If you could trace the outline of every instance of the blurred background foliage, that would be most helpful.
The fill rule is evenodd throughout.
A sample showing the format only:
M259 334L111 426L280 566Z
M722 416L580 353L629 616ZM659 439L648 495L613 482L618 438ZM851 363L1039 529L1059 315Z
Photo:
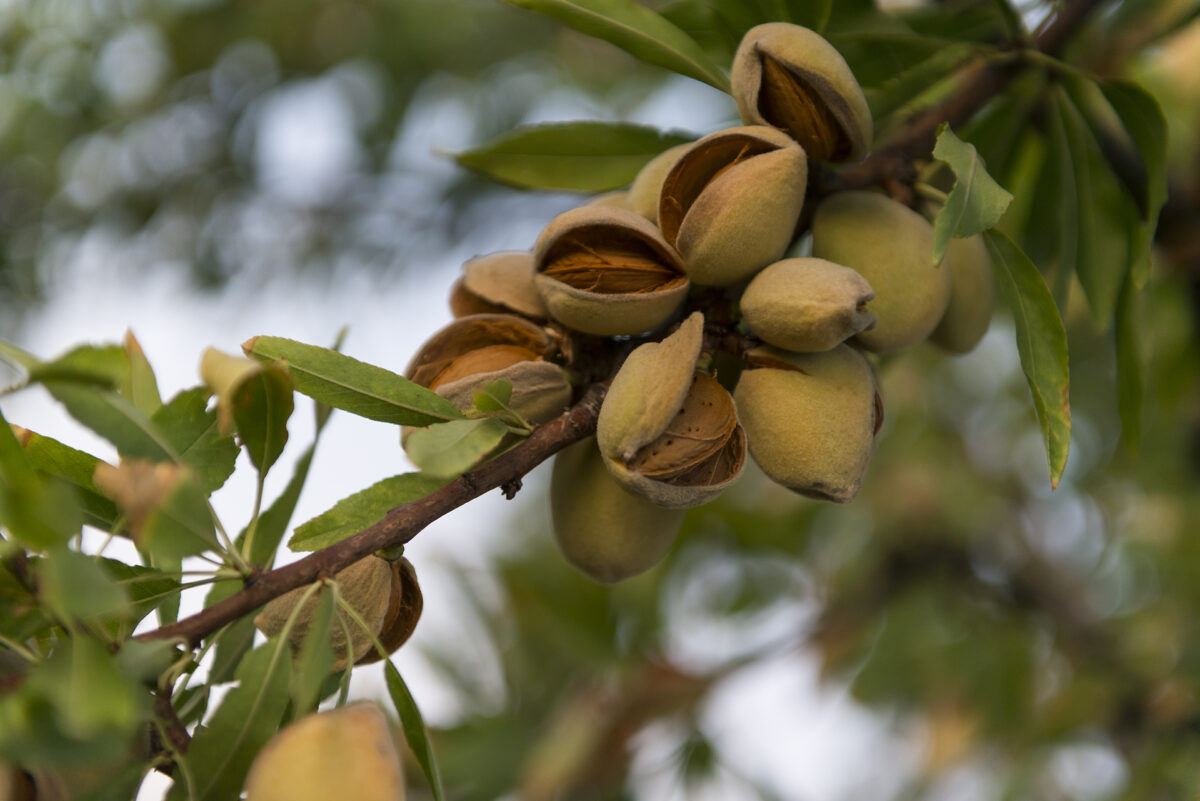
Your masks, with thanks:
M850 695L888 733L887 744L848 765L857 775L807 783L847 798L1193 799L1200 784L1200 254L1200 12L1195 3L1142 1L1106 4L1065 57L1099 76L1137 78L1158 97L1171 126L1171 187L1144 307L1148 400L1137 454L1122 445L1111 347L1083 307L1068 306L1074 438L1064 482L1051 494L1010 326L1001 314L978 352L957 360L920 349L883 365L887 427L860 497L844 508L798 499L754 475L714 504L691 512L675 552L653 572L609 589L574 573L519 510L493 569L460 568L458 593L474 608L473 637L440 637L425 656L454 693L459 714L435 733L443 773L455 799L817 798L788 783L787 754L844 735L818 715L802 738L812 706L788 680L814 665L825 693ZM154 271L181 270L197 288L213 291L273 281L333 281L350 274L424 269L469 232L477 251L492 250L513 218L547 220L565 200L499 188L457 168L414 167L413 149L462 149L534 119L655 117L644 105L671 77L543 18L488 0L9 0L0 3L0 336L13 338L62 283L90 265L128 283ZM909 24L933 37L947 18L985 38L995 35L997 2L903 3ZM881 82L894 55L876 50L848 56ZM658 3L682 25L708 3ZM748 684L791 690L755 703ZM1030 20L1046 15L1052 3L1017 4Z

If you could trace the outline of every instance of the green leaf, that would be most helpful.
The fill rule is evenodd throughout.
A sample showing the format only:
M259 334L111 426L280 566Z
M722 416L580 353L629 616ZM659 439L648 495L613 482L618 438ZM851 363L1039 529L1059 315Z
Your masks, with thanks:
M100 621L131 618L133 611L127 590L113 580L97 560L81 553L59 547L37 562L39 597L58 618L88 621Z
M45 385L50 394L63 405L72 417L116 446L121 456L162 461L171 461L167 442L144 413L135 408L130 402L115 392L94 387L48 380Z
M331 672L334 662L334 656L330 638L330 632L335 604L334 593L323 587L319 592L312 618L309 622L302 645L295 659L291 690L292 706L291 716L294 721L316 710L326 678Z
M654 11L631 0L506 0L514 5L552 17L585 34L610 42L640 59L709 84L725 92L729 92L729 80L695 40Z
M1131 228L1137 217L1131 199L1118 183L1079 112L1064 91L1058 91L1055 104L1065 135L1074 177L1075 194L1078 204L1078 237L1074 267L1088 301L1095 323L1102 329L1107 328L1115 314L1118 298L1132 255Z
M294 395L290 378L285 370L274 366L267 366L241 383L232 396L233 416L240 436L256 469L265 474L282 453L288 437L287 422L294 408Z
M130 370L128 356L120 346L98 346L84 345L76 348L50 361L40 361L29 367L29 383L42 383L53 381L89 385L109 389L117 389L128 381Z
M1013 196L997 183L988 173L974 146L964 142L955 135L946 122L939 129L933 156L949 166L956 176L955 184L934 223L934 264L940 263L951 238L972 236L992 228L1003 215Z
M429 784L435 801L444 801L445 795L437 762L424 721L414 699L399 672L390 659L385 661L385 674L388 691L401 722L405 737L417 760Z
M298 527L288 545L295 551L319 550L342 540L377 523L392 509L423 497L441 488L446 481L418 473L406 473L382 480L363 490L339 501L335 506Z
M830 19L834 5L833 0L784 0L784 19L789 22L809 28L818 33L822 33Z
M938 50L918 64L898 73L884 82L864 92L877 127L882 127L882 120L924 94L944 80L952 78L956 69L975 54L977 48L967 43L957 43Z
M248 354L266 362L285 360L296 390L322 403L369 419L403 425L423 426L447 420L462 419L462 413L445 399L401 376L379 367L367 364L332 350L277 337L259 336L248 341L242 347Z
M1122 427L1122 437L1127 450L1132 454L1136 454L1140 442L1145 391L1145 368L1142 350L1142 334L1141 293L1136 287L1132 273L1124 284L1118 304L1114 332L1116 349L1118 409Z
M257 630L250 614L237 620L220 630L212 665L209 671L208 682L214 685L228 682L233 679L234 672L244 656L251 649ZM227 580L214 583L205 600L205 609L235 594L245 587L240 580Z
M63 482L50 480L38 474L12 428L0 413L0 525L14 538L36 549L42 550L60 544L79 531L83 518L81 511L72 491Z
M99 557L96 562L110 579L127 593L132 604L132 610L129 616L130 622L135 624L166 600L177 596L181 588L180 581L155 568L138 565L127 564L119 560Z
M208 391L202 387L195 387L178 393L152 416L152 422L170 448L195 472L206 494L210 494L221 487L234 471L239 448L231 435L220 435L216 412L207 409Z
M473 403L476 409L484 413L511 411L509 406L513 390L511 382L506 379L500 379L486 385L483 389L475 392L473 396Z
M84 762L117 762L129 758L129 745L137 729L149 716L148 696L122 668L105 643L85 636L75 636L59 641L48 658L31 669L16 689L0 696L0 757L28 764L64 764Z
M221 547L216 537L213 518L203 489L191 475L183 475L170 488L149 514L140 530L133 535L139 547L150 553L157 562L173 564L185 557L202 553L209 550L219 551Z
M990 230L984 236L993 263L996 267L1000 291L1012 311L1021 363L1031 391L1046 447L1052 488L1056 489L1066 464L1070 440L1069 367L1066 334L1055 302L1041 275L1025 255L1006 235Z
M24 449L31 465L42 475L53 476L67 481L72 487L83 511L85 524L110 531L120 514L111 500L98 489L93 480L96 467L101 460L90 454L70 447L58 441L30 431Z
M650 127L625 123L583 121L533 125L519 128L504 134L479 147L459 153L454 157L460 165L484 174L496 181L522 188L568 190L586 192L604 191L629 185L646 162L668 148L695 140L694 136L666 133Z
M288 705L291 668L290 650L283 639L273 639L243 657L236 671L238 686L229 692L206 726L196 732L185 758L191 783L180 780L175 783L167 797L168 801L223 801L237 798L251 764L259 751L278 730Z
M129 400L134 406L147 415L152 415L163 405L154 371L132 331L127 331L123 343L128 362L129 372L119 388L120 393Z
M427 475L443 478L453 478L477 465L500 444L508 430L504 422L496 418L452 421L413 431L406 442L406 451L410 459Z
M1143 287L1149 274L1150 252L1159 214L1167 198L1167 124L1161 108L1155 98L1139 86L1130 82L1113 80L1099 83L1101 90L1135 144L1144 164L1146 176L1146 194L1142 203L1143 219L1140 237L1134 250L1134 283L1137 288Z

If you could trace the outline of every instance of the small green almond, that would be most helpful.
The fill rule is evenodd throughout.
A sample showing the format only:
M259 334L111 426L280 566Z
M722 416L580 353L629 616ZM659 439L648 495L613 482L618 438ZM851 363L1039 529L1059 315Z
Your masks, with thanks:
M616 582L650 569L666 555L675 539L682 521L683 511L664 508L619 485L610 474L592 437L566 448L555 456L550 488L552 525L556 543L568 562L595 580L604 583Z
M771 264L752 279L742 295L740 306L745 321L753 333L767 343L793 352L816 352L829 350L852 336L875 325L875 316L866 310L867 303L874 298L874 292L866 279L852 269L818 258L790 258Z
M874 290L875 296L865 308L876 317L877 325L856 335L855 341L868 350L879 353L893 352L925 340L936 327L945 312L951 291L951 270L944 265L933 265L933 227L921 214L883 195L864 191L847 191L828 196L818 207L812 220L813 256L849 267L863 276Z
M791 490L810 497L842 503L852 500L859 490L882 420L882 405L874 372L866 357L844 343L826 352L802 354L766 347L751 352L734 393L740 419L746 431L751 456L769 478Z
M949 266L952 277L952 288L946 311L930 338L932 343L952 353L965 354L976 347L988 330L995 303L995 287L992 263L981 234L966 238L954 238L949 242L943 267Z

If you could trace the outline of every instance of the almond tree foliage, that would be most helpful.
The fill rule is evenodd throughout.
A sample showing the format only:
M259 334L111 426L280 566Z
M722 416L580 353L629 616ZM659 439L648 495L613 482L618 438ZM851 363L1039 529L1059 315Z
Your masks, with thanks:
M3 281L18 305L36 292L43 243L107 223L144 234L182 207L194 228L189 259L210 279L233 269L202 221L253 187L238 165L237 120L280 74L315 75L357 64L386 85L364 135L382 164L384 142L429 63L469 73L496 59L547 47L568 56L589 36L609 61L597 83L677 73L727 91L731 56L747 29L777 19L819 30L842 54L864 89L876 127L872 155L848 166L811 165L809 198L874 187L911 206L938 197L941 242L985 230L1003 304L984 347L993 357L957 363L921 348L881 364L888 420L860 496L844 508L799 498L754 477L685 517L679 541L657 568L617 586L598 585L566 565L543 533L526 533L494 567L500 600L481 597L463 576L502 677L502 705L453 648L426 654L463 700L461 720L430 731L395 665L384 665L389 700L410 750L409 792L437 798L627 798L639 792L633 766L647 731L666 732L684 796L717 782L756 798L796 798L794 790L738 771L706 716L723 686L785 654L814 653L826 681L847 686L857 702L926 735L917 766L903 771L896 798L937 798L966 773L978 779L983 797L1190 799L1200 784L1197 507L1199 177L1196 3L958 0L885 10L863 0L683 0L645 5L629 0L512 0L512 5L279 3L236 12L219 4L149 3L134 16L89 19L98 28L151 24L182 79L121 105L98 88L74 89L105 51L75 43L55 61L35 59L59 3L17 5L1 28L19 112L0 133ZM0 429L0 777L20 797L129 798L152 769L175 779L169 799L235 798L259 750L284 726L327 704L345 704L352 663L344 649L370 627L349 609L338 573L374 553L394 561L428 523L490 490L516 495L526 472L592 432L618 354L572 343L573 407L548 423L528 427L508 409L510 385L491 386L467 413L409 379L341 352L341 343L299 343L265 334L244 344L247 359L207 354L203 384L164 398L136 339L46 357L0 342L18 378L7 393L38 385L121 454L115 465L10 419ZM478 146L455 156L466 169L520 189L594 193L623 188L658 152L706 134L579 120L514 129L524 109L511 106L481 127ZM363 416L386 428L429 426L408 445L422 471L384 478L305 523L291 520L317 445L287 441L289 419L308 410L314 401L317 437L332 413ZM48 167L150 132L155 118L194 112L211 115L210 147L187 150L195 164L89 199L71 195ZM240 448L257 474L260 499L242 520L217 520L208 498L232 476ZM368 211L348 200L305 211L327 242L353 240ZM83 526L137 544L135 565L81 548ZM1111 779L1080 786L1057 768L1082 750L1101 755ZM312 604L280 616L269 637L256 636L255 617L268 602L299 590ZM681 632L698 628L729 638L729 651L698 660L679 650ZM262 482L287 447L304 449L283 492L263 499ZM204 611L179 617L182 593L204 594ZM376 628L365 636L366 656L387 657ZM283 544L306 557L275 569ZM520 34L489 35L491 20Z

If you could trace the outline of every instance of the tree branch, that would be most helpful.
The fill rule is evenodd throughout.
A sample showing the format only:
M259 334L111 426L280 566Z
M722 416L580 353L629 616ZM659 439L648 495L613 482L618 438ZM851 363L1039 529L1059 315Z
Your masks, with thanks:
M252 577L239 593L183 620L136 636L141 640L181 638L193 648L207 635L290 590L335 573L374 552L405 544L434 520L492 489L503 487L509 496L525 474L562 448L593 433L606 384L592 384L579 403L561 417L538 428L526 441L428 496L390 511L382 521L347 539L293 563ZM837 191L913 180L912 160L930 157L940 123L960 126L1006 86L1018 69L1012 64L987 63L967 68L959 88L940 104L918 115L899 133L862 162L839 172L816 170L810 180L810 190L819 196ZM1046 53L1056 53L1101 0L1076 0L1066 3L1035 36L1036 48Z
M240 592L192 616L135 637L140 640L181 638L194 648L204 636L258 608L270 600L290 590L334 574L355 562L377 551L403 545L433 521L490 490L512 484L559 450L594 433L600 406L607 389L607 384L594 384L588 388L579 402L563 415L537 428L530 437L506 453L464 474L458 479L425 497L393 509L378 523L342 541L285 566L252 577Z

